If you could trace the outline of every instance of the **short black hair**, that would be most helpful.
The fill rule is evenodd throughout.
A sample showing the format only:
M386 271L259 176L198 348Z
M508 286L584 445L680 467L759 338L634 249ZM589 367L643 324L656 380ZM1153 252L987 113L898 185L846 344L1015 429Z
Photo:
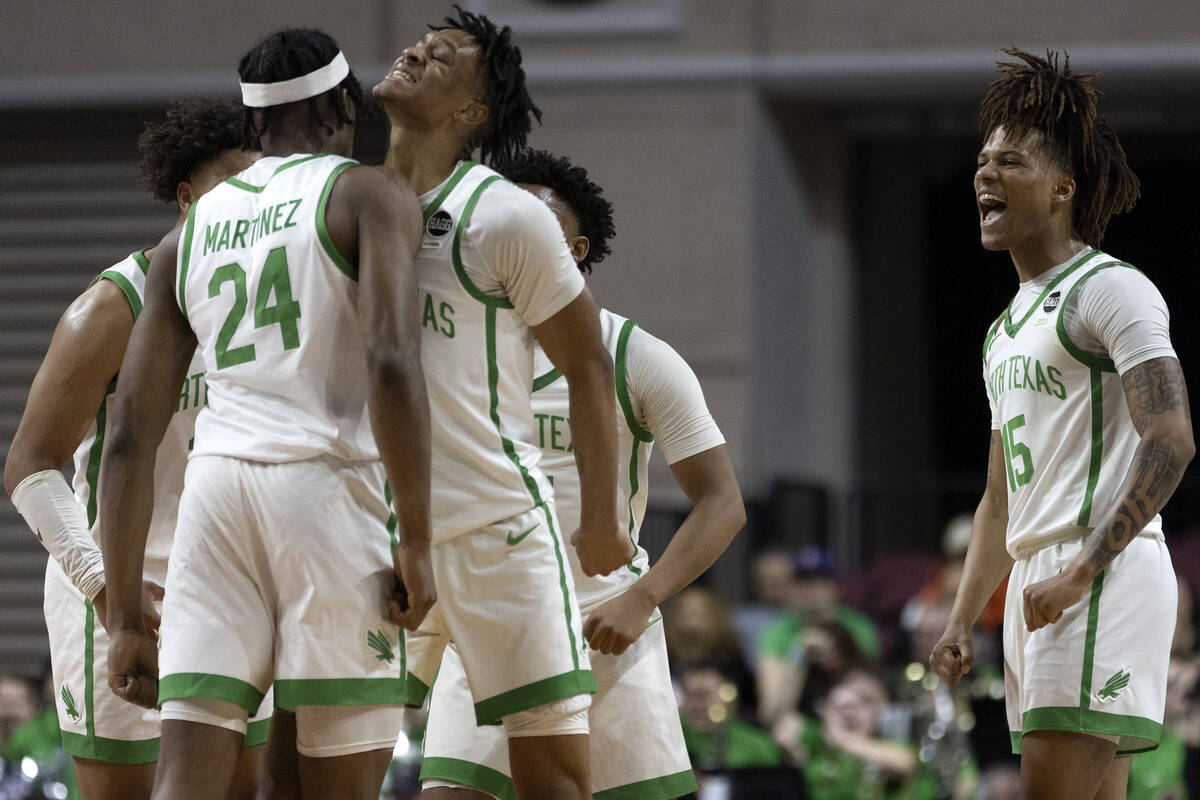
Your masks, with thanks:
M177 184L190 179L193 174L225 151L241 148L242 109L230 103L206 99L186 102L175 102L168 106L164 120L145 124L138 140L139 162L138 183L151 192L156 199L165 203L177 202Z
M289 80L305 75L329 64L340 50L334 39L322 31L303 28L290 28L277 31L264 38L242 57L238 69L240 80L245 83L271 83ZM324 93L334 110L338 125L350 124L352 119L343 102L341 89L345 90L357 114L362 108L364 100L362 86L351 70L338 85ZM247 149L259 149L259 138L271 126L271 107L256 109L244 108L243 142ZM335 131L322 117L317 102L319 95L307 99L311 121L316 128L331 134ZM260 111L261 125L256 128L254 122L254 110Z
M581 234L589 239L588 255L577 265L581 271L591 273L592 265L601 261L611 252L608 242L615 234L612 204L604 198L602 189L590 179L585 168L573 165L567 157L556 156L546 151L526 149L499 166L502 174L512 182L546 186L562 199L579 222Z
M526 137L532 129L533 118L541 123L541 111L534 103L527 89L520 50L512 41L512 31L508 25L499 28L484 15L468 12L456 5L457 18L446 17L442 26L429 26L433 30L457 29L467 34L479 45L482 77L482 100L489 110L488 119L473 134L468 143L469 150L481 149L480 160L489 164L507 161L526 146Z
M981 134L985 140L998 127L1003 126L1008 135L1020 139L1032 132L1040 132L1048 154L1076 180L1076 193L1072 207L1072 233L1091 247L1099 247L1111 216L1131 209L1139 196L1139 180L1127 163L1124 151L1115 132L1098 110L1099 92L1093 85L1094 73L1075 73L1070 69L1069 58L1064 52L1061 72L1058 54L1048 50L1045 59L1011 47L1003 53L1018 58L1021 62L998 62L1002 76L991 84L981 106Z

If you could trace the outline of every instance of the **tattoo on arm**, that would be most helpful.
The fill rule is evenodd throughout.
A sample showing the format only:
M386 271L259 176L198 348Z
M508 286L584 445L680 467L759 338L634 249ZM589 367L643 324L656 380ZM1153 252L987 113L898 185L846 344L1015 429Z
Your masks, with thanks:
M1103 569L1145 526L1164 506L1179 483L1188 459L1169 438L1150 435L1143 438L1136 451L1115 509L1089 536L1088 559L1097 571ZM1132 419L1139 434L1143 434L1155 416L1162 414L1182 414L1190 423L1186 387L1178 361L1172 358L1157 358L1133 368L1122 377Z

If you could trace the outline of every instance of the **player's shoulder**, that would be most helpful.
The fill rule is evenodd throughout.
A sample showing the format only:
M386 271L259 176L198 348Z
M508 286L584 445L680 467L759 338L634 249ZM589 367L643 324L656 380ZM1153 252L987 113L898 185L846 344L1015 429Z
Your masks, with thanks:
M479 174L488 178L494 176L498 178L488 183L479 196L472 213L471 223L482 223L490 230L517 231L537 223L554 222L553 214L537 197L491 170L483 167L476 167L477 170L487 170Z
M604 308L601 312L602 328L607 339L615 343L616 356L624 360L630 373L643 373L648 376L663 378L676 374L681 370L689 374L694 374L690 366L672 345L644 329L640 324Z

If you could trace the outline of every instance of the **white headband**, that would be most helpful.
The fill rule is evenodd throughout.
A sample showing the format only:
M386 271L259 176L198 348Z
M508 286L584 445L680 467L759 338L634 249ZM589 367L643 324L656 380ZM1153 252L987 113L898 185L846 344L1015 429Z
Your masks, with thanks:
M307 74L288 80L271 83L240 83L243 106L257 108L287 104L314 97L339 85L350 72L348 64L340 50L330 63Z

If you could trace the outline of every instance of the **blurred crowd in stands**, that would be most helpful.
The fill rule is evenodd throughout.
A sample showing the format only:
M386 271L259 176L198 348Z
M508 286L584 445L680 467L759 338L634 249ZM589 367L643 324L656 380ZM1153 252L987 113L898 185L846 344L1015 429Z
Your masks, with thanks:
M701 582L679 594L664 609L664 622L686 742L701 785L696 800L941 800L1015 800L1019 794L1019 764L1011 749L1004 709L1004 684L1000 634L1006 585L999 587L976 627L976 664L956 688L949 688L928 670L927 657L946 625L962 571L971 522L965 515L947 523L940 556L895 553L880 557L852 580L842 578L826 549L763 549L753 558L753 601L735 607ZM1193 587L1200 584L1200 534L1171 542L1180 589L1163 740L1158 750L1133 756L1128 800L1200 799L1200 651L1197 647ZM48 674L41 679L0 675L0 799L75 797L69 762L59 747L52 686ZM422 716L411 714L383 795L391 800L417 798Z

